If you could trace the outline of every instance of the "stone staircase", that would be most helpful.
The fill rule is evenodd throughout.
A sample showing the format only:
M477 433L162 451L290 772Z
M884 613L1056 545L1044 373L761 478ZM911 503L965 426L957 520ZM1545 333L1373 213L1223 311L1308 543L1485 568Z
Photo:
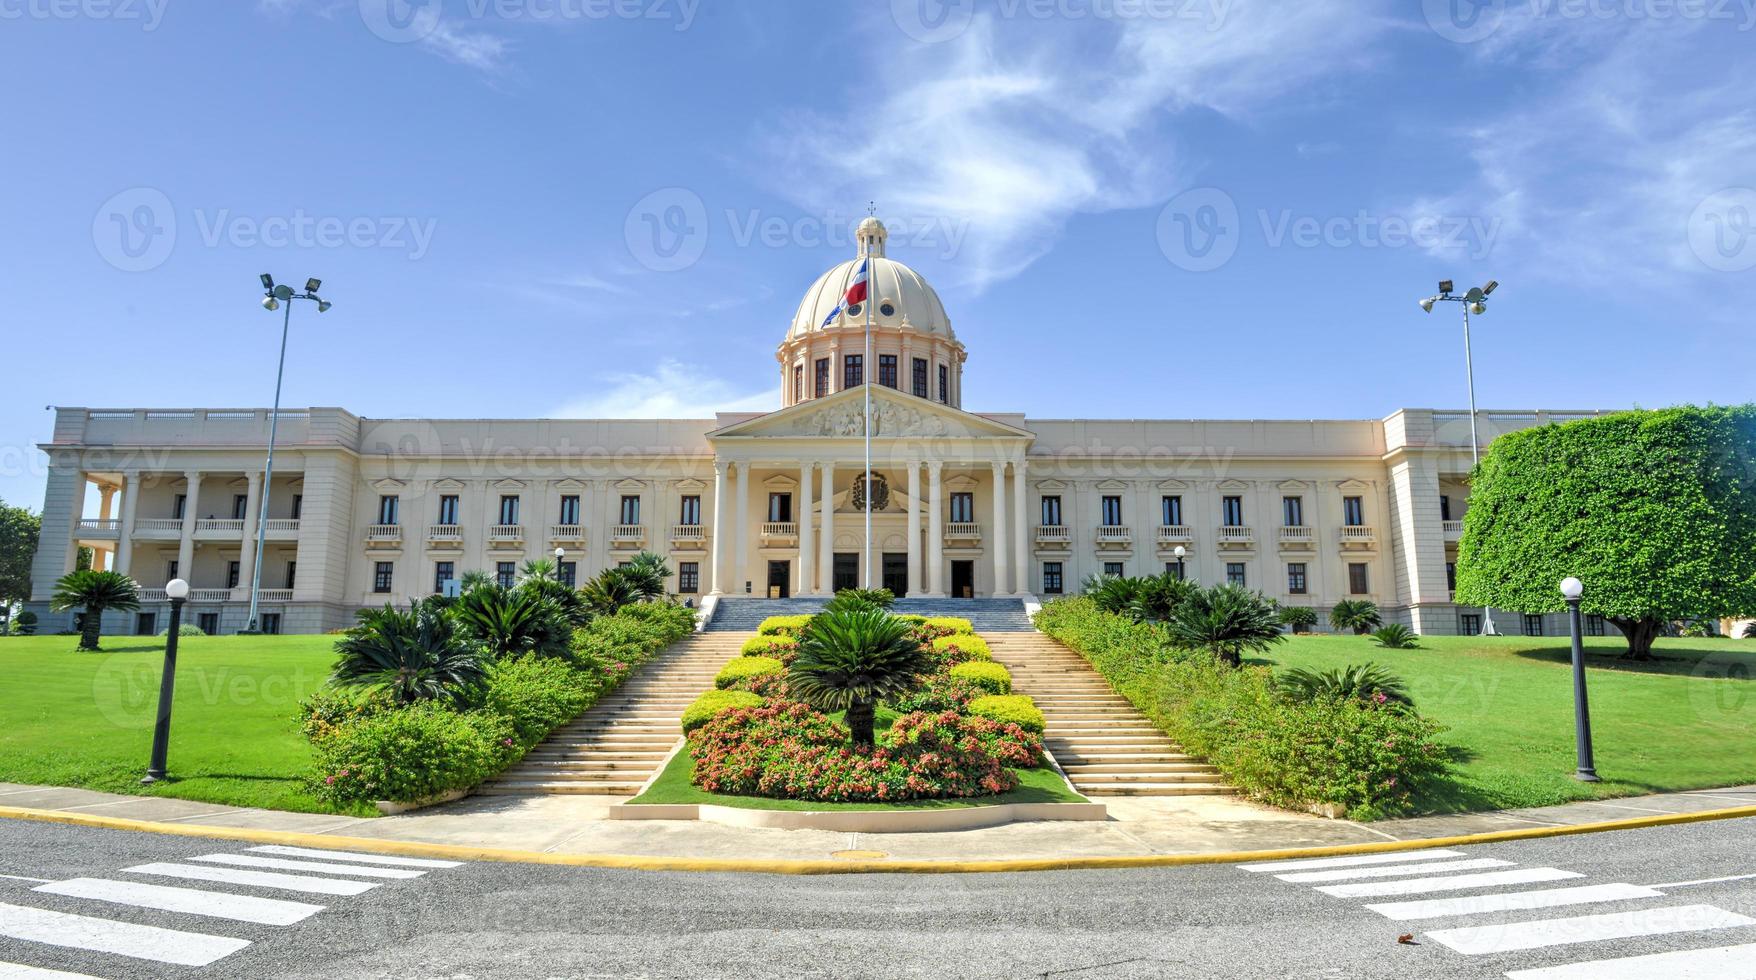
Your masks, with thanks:
M517 763L477 791L486 795L594 794L628 796L636 794L662 764L681 737L680 714L698 695L712 688L715 675L724 664L737 655L749 632L698 633L671 646L579 717L555 731Z
M1023 601L1016 598L991 598L963 599L910 597L897 600L892 611L898 614L968 618L976 630L1027 631L1033 628L1024 611ZM827 600L823 597L795 597L787 599L774 599L726 596L718 600L714 616L706 628L710 632L730 631L753 632L768 616L810 614L821 611Z
M1114 796L1235 795L1214 767L1186 754L1125 700L1082 657L1042 633L982 632L996 659L1012 673L1015 692L1031 696L1046 717L1045 743L1078 792L1091 797Z
M771 616L814 614L821 611L828 599L820 597L801 597L780 599L722 596L717 602L713 618L706 627L706 632L725 632L754 633L763 620Z

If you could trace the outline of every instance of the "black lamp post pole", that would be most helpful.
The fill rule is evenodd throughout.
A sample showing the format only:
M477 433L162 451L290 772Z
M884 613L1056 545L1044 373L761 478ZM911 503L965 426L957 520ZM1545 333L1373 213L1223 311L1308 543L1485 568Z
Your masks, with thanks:
M1571 656L1575 706L1577 770L1576 779L1585 782L1599 782L1600 778L1595 771L1583 653L1580 598L1571 598L1566 600L1569 607L1571 634Z
M148 770L146 775L141 781L145 786L165 778L177 649L180 630L182 609L185 599L172 597L168 634L162 672L158 709Z

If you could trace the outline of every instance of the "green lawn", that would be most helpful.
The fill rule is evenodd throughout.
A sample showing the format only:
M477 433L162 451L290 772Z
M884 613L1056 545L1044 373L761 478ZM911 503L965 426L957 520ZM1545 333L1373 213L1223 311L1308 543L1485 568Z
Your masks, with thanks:
M101 653L75 653L75 636L0 637L0 667L5 678L5 714L0 726L0 781L78 787L109 792L140 793L227 804L313 812L331 810L303 790L300 777L310 764L310 748L296 726L297 702L323 684L334 661L332 636L182 638L167 766L171 778L149 788L138 785L149 759L162 662L163 639L140 637L105 637Z
M694 762L688 750L677 753L646 792L632 800L630 804L708 804L766 810L809 811L920 809L947 809L1013 803L1079 803L1087 801L1071 791L1061 777L1050 769L1016 770L1021 784L1013 791L995 796L961 799L915 801L892 804L870 803L829 803L714 794L692 785Z
M1539 806L1583 799L1756 783L1756 641L1716 639L1665 639L1658 642L1653 663L1619 660L1625 646L1618 636L1590 639L1587 646L1587 673L1599 785L1574 781L1575 754L1569 644L1567 637L1423 637L1417 650L1387 650L1362 637L1300 636L1280 645L1257 663L1325 669L1371 660L1391 668L1405 680L1419 710L1449 728L1442 737L1461 751L1456 781L1448 792L1421 801L1424 810L1447 811Z

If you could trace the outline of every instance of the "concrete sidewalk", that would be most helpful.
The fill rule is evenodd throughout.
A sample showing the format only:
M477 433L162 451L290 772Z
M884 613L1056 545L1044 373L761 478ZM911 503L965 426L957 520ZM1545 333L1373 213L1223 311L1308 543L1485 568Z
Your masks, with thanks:
M395 817L361 818L241 808L164 798L114 795L83 790L0 783L0 805L137 820L556 853L678 858L795 859L871 858L950 861L1154 856L1362 844L1591 823L1756 805L1756 786L1662 794L1526 810L1412 818L1367 824L1289 813L1229 797L1197 796L1106 800L1112 819L1093 823L1036 822L945 833L855 834L822 831L752 830L694 821L623 821L604 818L619 798L580 796L479 796Z

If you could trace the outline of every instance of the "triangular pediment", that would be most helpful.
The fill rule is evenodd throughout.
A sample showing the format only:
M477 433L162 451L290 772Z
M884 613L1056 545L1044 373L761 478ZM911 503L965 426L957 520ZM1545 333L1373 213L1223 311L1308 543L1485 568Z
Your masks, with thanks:
M999 438L1034 439L1033 433L991 419L877 385L870 386L875 424L872 434L874 439L944 439ZM866 389L855 387L821 399L814 399L710 432L707 438L861 438L866 434L862 422Z

